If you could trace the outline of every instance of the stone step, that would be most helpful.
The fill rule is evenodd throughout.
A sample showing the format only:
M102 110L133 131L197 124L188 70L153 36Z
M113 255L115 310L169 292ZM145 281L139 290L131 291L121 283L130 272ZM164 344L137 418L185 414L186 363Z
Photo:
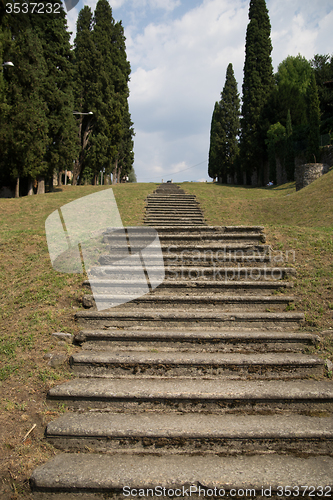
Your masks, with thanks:
M194 245L203 243L207 245L208 242L214 243L219 243L221 247L235 240L239 243L245 240L250 240L250 243L265 242L265 235L259 232L248 233L244 232L235 233L227 232L205 232L201 233L199 229L195 232L191 233L179 232L178 234L174 234L171 232L159 233L159 238L161 243L164 244L172 242L174 244L190 244ZM123 241L123 234L119 233L114 234L104 233L104 242L115 244L118 240L122 245ZM132 231L129 237L131 244L135 245L135 241L142 242L142 233Z
M208 266L198 265L198 267L181 265L167 266L149 266L149 280L156 278L159 280L161 276L165 276L169 280L188 280L195 281L204 279L217 281L221 280L225 281L238 280L252 281L267 280L280 280L288 278L296 274L295 268L291 267L271 267L263 263L263 265L251 266L235 266L230 265L226 266ZM141 265L129 265L125 267L123 263L118 264L116 263L112 265L104 265L93 267L89 270L89 277L94 279L97 278L102 279L117 280L129 278L133 279L142 277L143 269Z
M290 291L293 287L295 283L283 280L242 281L231 280L227 281L205 280L181 280L177 281L173 279L165 279L155 290L158 292L168 293L172 294L176 292L180 294L185 294L189 295L196 294L202 294L202 295L215 293L242 294L266 294L269 292ZM108 293L111 288L119 294L138 293L142 293L142 281L132 279L130 280L125 279L121 280L93 279L83 281L83 286L88 287L92 286L100 288L104 293Z
M260 265L260 263L266 263L273 262L271 254L245 255L239 255L235 253L230 255L224 252L215 252L211 251L210 254L207 252L200 254L199 250L195 250L191 251L174 253L172 248L168 247L169 251L163 254L163 261L165 266L179 265L194 266L204 265L213 266L231 265L244 263L248 265ZM104 254L98 260L100 265L120 265L124 266L124 261L118 262L112 254ZM149 265L156 265L161 263L161 253L149 253Z
M85 452L89 449L99 452L113 452L119 450L129 453L143 453L194 454L201 454L240 455L244 456L255 453L271 454L273 453L315 455L325 454L333 456L333 417L310 417L302 415L273 415L269 416L216 415L190 413L184 414L123 414L106 412L80 413L69 413L48 424L46 431L46 437L51 444L66 451L77 450Z
M177 215L171 213L165 214L156 214L158 215L151 214L147 214L144 219L146 225L151 222L155 225L159 224L164 221L169 222L175 223L181 221L185 222L186 220L190 224L194 222L199 222L204 223L204 220L201 214L192 214L182 213L179 211L177 211Z
M333 458L322 456L310 457L306 460L298 457L279 455L246 456L226 457L215 455L200 456L168 455L159 456L118 453L114 455L82 453L78 454L61 453L44 465L39 466L32 474L31 485L33 491L43 493L36 500L50 500L50 492L72 492L80 498L82 493L107 493L115 495L111 498L131 498L139 496L146 498L158 496L166 498L191 496L197 498L207 497L264 498L278 493L277 498L282 498L282 493L287 492L287 497L293 494L305 498L318 497L332 495L332 482Z
M158 349L178 352L191 350L205 352L264 352L297 352L315 346L319 341L318 337L310 333L302 332L270 331L257 331L201 330L128 330L107 329L103 330L81 330L75 337L75 342L83 345L85 349L113 349L118 350L122 348L127 351L134 350Z
M138 308L144 308L159 307L159 309L168 308L188 307L188 311L195 310L203 310L213 312L218 308L219 311L227 310L237 311L235 310L243 311L246 307L246 311L261 310L267 310L267 308L277 311L283 310L297 299L293 296L281 295L272 295L268 296L262 295L224 295L220 294L208 295L181 295L163 294L158 290L131 300L128 294L119 294L117 289L113 294L103 293L83 296L82 301L85 308L95 307L99 303L106 301L113 307L126 303L127 310L135 310Z
M202 235L206 234L215 233L219 234L223 233L259 233L264 234L264 226L211 226L207 225L202 227L199 231ZM186 233L193 233L198 232L198 229L192 226L184 226L180 231L178 227L174 228L177 234ZM172 233L172 226L159 226L155 228L162 236L164 232L167 233Z
M146 379L151 377L184 378L194 378L203 377L207 379L231 380L262 379L268 380L279 379L290 379L305 378L311 375L319 378L324 376L325 365L323 360L317 357L294 353L247 354L231 353L173 352L137 352L111 351L105 350L104 352L96 351L89 351L73 354L70 358L70 365L76 375L81 377L140 378Z
M111 328L115 327L124 328L133 328L134 324L137 328L155 327L162 328L171 328L176 326L178 328L190 328L193 326L199 326L204 329L207 328L236 327L255 328L268 328L285 327L293 329L298 328L304 320L304 313L280 312L204 312L194 312L181 309L149 311L150 310L125 311L120 311L114 308L109 311L78 311L75 315L76 319L82 327L95 328Z
M193 203L184 205L180 204L175 204L177 203L172 204L164 203L166 204L156 203L149 203L146 208L146 214L151 213L155 213L159 215L164 213L168 214L169 213L176 213L180 210L184 213L192 214L194 212L202 214L204 213L197 203Z
M240 381L236 380L174 379L161 378L131 379L122 378L118 379L102 378L80 378L71 380L60 385L51 388L48 393L48 399L55 401L66 401L69 406L75 408L106 408L124 412L167 411L230 413L248 412L252 414L259 413L270 414L288 412L294 412L318 416L318 412L327 412L327 416L331 416L333 409L333 384L329 381L299 380L270 380Z

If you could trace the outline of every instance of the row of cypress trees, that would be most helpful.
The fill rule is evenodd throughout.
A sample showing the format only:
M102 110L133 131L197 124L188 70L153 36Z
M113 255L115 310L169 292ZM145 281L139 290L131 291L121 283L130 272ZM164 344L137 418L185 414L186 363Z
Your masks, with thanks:
M42 193L45 189L45 181L52 185L53 175L68 170L73 171L73 185L86 181L96 183L100 171L113 175L113 181L119 181L132 171L134 158L133 149L133 138L134 132L128 106L130 65L127 61L124 32L121 22L115 22L108 0L98 0L94 14L87 5L79 12L74 50L71 46L65 13L59 1L51 0L46 5L52 4L52 12L24 12L23 3L19 3L21 9L15 13L6 3L6 8L1 10L0 27L0 62L13 61L14 67L4 66L0 74L0 181L2 186L15 187L15 195L37 192Z
M270 35L271 27L265 0L250 0L249 19L246 35L244 74L242 92L242 110L232 64L228 65L225 82L220 101L215 103L211 125L208 173L210 177L217 178L224 183L229 182L237 184L263 184L270 180L277 183L277 160L286 180L294 180L295 142L302 145L305 161L317 161L319 156L319 135L321 114L326 119L325 126L328 131L333 124L331 115L332 95L326 92L323 83L325 79L333 78L333 56L329 62L329 56L315 56L312 64L301 56L289 57L279 65L278 72L274 76L271 57L272 45ZM320 84L321 103L319 100L316 79Z

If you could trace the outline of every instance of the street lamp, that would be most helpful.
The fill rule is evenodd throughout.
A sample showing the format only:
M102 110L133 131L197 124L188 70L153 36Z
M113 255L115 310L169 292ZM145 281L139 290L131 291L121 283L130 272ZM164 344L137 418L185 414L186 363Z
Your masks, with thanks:
M12 63L12 62L8 61L9 62L5 62L1 65L4 67L9 67L7 66L12 67L15 65Z
M91 115L94 113L90 111L91 112L83 113L74 111L71 113L81 115Z

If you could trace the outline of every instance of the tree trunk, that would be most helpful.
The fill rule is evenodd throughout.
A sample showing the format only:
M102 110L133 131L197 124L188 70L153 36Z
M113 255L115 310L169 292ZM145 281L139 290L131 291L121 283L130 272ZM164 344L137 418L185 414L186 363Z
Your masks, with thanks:
M94 174L93 183L94 186L98 185L97 184L97 174Z
M118 168L117 171L117 183L120 183L121 181L120 176L121 178L121 168Z
M58 173L58 186L62 186L62 173L60 170Z
M40 177L39 179L38 177L38 185L37 194L45 194L45 181L44 177Z
M32 179L29 179L28 186L28 191L27 195L29 196L34 194L33 190L33 186Z
M19 183L20 179L18 175L16 182L15 194L15 198L19 198Z

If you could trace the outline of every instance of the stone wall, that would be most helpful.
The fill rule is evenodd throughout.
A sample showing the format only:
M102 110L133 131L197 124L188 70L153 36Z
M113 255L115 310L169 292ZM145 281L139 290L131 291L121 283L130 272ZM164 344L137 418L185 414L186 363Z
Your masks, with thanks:
M310 184L318 178L329 171L329 164L319 163L307 163L309 164L297 165L296 164L295 173L296 191L300 190Z

